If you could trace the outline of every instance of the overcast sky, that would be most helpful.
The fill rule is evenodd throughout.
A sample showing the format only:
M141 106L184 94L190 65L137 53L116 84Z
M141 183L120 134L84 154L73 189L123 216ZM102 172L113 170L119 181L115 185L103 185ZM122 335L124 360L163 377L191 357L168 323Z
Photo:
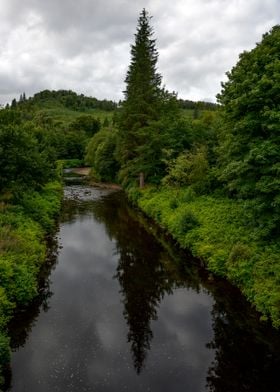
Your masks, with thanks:
M139 12L145 7L153 17L152 21L159 54L158 68L167 89L178 92L179 97L187 99L215 101L215 96L220 90L220 82L225 79L225 74L237 61L239 52L253 48L260 41L263 34L280 21L280 0L0 0L0 103L5 103L25 91L28 96L44 89L70 89L86 95L116 100L122 99L125 75L130 59L130 45L133 41Z

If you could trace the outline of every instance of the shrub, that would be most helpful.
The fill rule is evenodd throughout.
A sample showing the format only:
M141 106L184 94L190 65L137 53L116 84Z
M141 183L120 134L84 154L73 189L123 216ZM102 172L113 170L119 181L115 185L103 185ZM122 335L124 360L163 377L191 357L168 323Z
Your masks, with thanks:
M191 185L195 191L199 193L203 193L208 185L208 175L209 167L207 157L207 152L206 147L202 146L197 148L192 151L188 151L180 154L173 162L170 162L168 170L168 174L163 180L163 184L168 185L183 186L187 186Z
M199 225L199 223L196 217L192 211L188 210L184 210L180 217L178 221L178 230L179 234L183 234L186 233L194 228Z

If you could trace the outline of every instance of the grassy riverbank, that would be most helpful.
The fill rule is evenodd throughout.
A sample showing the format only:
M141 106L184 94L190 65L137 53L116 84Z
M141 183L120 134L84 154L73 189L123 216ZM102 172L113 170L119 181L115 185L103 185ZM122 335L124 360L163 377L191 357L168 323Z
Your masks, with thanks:
M0 314L0 383L3 367L9 363L10 356L9 339L7 335L7 325L12 316L14 309L18 306L22 306L28 303L38 294L37 287L37 278L39 270L46 257L46 236L54 228L55 222L55 218L59 212L62 192L62 185L58 182L52 182L45 185L40 193L33 191L23 193L19 198L16 204L8 202L10 195L2 195L0 202Z
M149 216L155 220L159 225L169 232L182 248L191 250L193 255L203 260L207 269L218 275L226 278L241 290L246 297L262 315L262 319L270 319L276 328L280 328L280 248L279 243L264 241L259 230L254 229L253 218L249 202L234 201L224 197L202 196L196 196L190 188L164 188L148 187L141 191L133 188L129 191L129 197L136 204Z

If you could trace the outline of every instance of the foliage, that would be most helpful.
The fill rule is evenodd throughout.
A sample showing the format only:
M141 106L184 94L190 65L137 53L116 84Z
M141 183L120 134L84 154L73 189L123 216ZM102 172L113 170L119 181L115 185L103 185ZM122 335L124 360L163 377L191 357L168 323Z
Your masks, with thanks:
M280 140L279 134L280 120L279 114L280 110L280 26L275 26L270 32L265 34L262 41L252 51L242 53L238 63L231 71L227 73L228 81L224 83L222 91L218 98L223 107L223 127L220 137L218 152L220 164L218 174L228 190L229 194L244 199L255 199L255 213L260 225L272 224L270 234L278 235L280 219L280 189L279 172L280 152L279 148Z
M217 104L210 102L199 101L197 102L189 100L187 100L179 99L178 101L180 108L185 109L190 109L195 110L197 109L202 111L205 110L210 110L212 111L217 110L218 106Z
M11 126L17 125L36 138L39 143L40 149L40 153L44 152L47 157L48 162L54 162L59 159L70 159L74 158L83 160L86 146L90 138L100 129L101 123L105 122L110 123L117 106L114 102L105 100L100 102L96 98L86 97L67 90L52 91L45 90L27 99L22 99L11 108L8 105L5 110L1 110L0 117L0 125Z
M0 127L0 190L5 190L30 187L33 188L39 188L47 182L53 174L54 166L48 159L48 151L40 151L40 147L38 142L32 133L22 127L15 125L8 125Z
M49 232L53 226L53 216L57 213L60 203L58 205L58 196L61 191L61 186L59 182L47 183L40 193L35 191L26 191L22 196L20 200L18 201L25 211L33 220L37 222L42 226L45 231Z
M91 137L100 130L101 125L99 120L97 119L93 116L88 114L85 114L78 117L69 125L69 129L72 130L79 132L85 132L87 136Z
M116 181L116 173L118 172L119 166L114 154L116 147L117 134L115 129L107 128L103 128L102 130L95 134L88 144L86 153L85 162L93 167L95 176L98 180L109 181Z
M192 151L182 153L173 161L169 161L168 173L163 180L163 184L166 184L180 186L192 185L193 189L197 192L204 192L208 184L208 176L209 166L207 158L207 152L205 147L201 146Z

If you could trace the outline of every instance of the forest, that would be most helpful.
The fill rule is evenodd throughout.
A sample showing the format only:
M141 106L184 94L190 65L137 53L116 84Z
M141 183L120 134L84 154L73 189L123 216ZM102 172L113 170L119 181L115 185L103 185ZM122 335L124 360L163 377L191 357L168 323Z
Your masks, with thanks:
M280 26L274 26L252 50L241 54L237 63L227 74L227 79L217 97L218 104L184 100L162 87L162 77L157 69L158 53L148 13L144 9L139 18L134 43L131 47L131 59L125 79L124 100L118 103L108 100L100 100L65 90L40 92L29 98L23 93L0 111L0 352L0 363L6 363L9 357L9 340L7 336L7 325L16 307L27 305L37 294L37 276L46 254L46 236L55 228L55 218L59 213L62 191L61 173L64 166L91 166L91 175L94 181L119 183L132 203L143 211L171 235L181 248L188 250L203 262L206 269L219 276L226 278L238 288L260 313L261 320L268 320L278 329L280 325L280 245L279 241L280 213Z

